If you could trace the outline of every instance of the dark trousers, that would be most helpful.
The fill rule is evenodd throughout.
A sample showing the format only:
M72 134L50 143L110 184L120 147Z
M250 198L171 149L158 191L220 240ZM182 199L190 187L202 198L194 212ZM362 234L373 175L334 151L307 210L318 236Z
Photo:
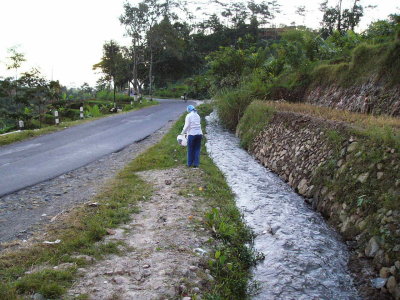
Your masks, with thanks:
M200 158L200 153L201 145L202 135L190 135L188 136L187 153L187 164L190 168L190 166L197 167L199 166Z

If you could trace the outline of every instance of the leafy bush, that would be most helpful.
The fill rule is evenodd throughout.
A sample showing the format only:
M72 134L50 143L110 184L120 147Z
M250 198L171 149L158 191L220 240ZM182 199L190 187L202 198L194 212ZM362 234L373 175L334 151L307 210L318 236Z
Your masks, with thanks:
M241 146L247 149L251 148L253 142L256 137L263 129L267 125L269 121L272 117L275 111L273 107L266 105L266 103L261 101L253 101L247 108L237 127L237 133L240 138L241 142Z
M188 87L187 93L189 98L196 99L208 99L211 97L209 91L211 87L211 81L209 76L205 75L198 75L190 78L185 81L185 83Z
M232 90L225 89L215 96L215 105L220 119L223 125L228 129L234 131L239 121L247 107L251 102L254 99L247 89L239 88Z
M85 109L85 116L88 117L98 117L102 115L102 113L100 111L99 106L95 105L93 106L86 106Z
M164 88L157 89L154 93L155 96L163 97L168 98L168 97L173 98L180 98L183 94L188 92L189 88L186 84L182 84L179 83L175 84L171 84Z

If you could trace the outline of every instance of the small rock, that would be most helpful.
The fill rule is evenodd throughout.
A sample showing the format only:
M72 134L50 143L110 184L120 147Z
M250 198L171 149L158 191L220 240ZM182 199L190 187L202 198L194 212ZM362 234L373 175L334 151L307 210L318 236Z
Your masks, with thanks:
M395 267L400 270L400 261L396 261L395 263Z
M110 235L115 235L116 233L116 231L112 229L106 229L107 234Z
M142 266L145 270L146 269L150 268L150 265L148 264L146 264Z
M374 278L376 279L371 279L371 283L374 288L379 289L385 286L385 285L387 281L387 279L381 278Z
M193 289L192 287L192 292L196 294L199 294L200 293L200 289L198 287L194 287Z
M165 184L167 185L171 185L172 183L172 181L170 180L165 180Z
M297 188L298 188L298 192L303 195L307 192L308 188L307 179L302 179L299 184Z
M389 291L389 292L393 294L396 288L397 283L395 278L396 277L392 276L387 280L386 286Z
M391 268L389 269L391 274L394 275L396 275L396 267L395 266L391 266L393 267L389 267Z
M208 274L207 277L208 280L210 281L214 281L214 277L212 275Z
M179 286L179 293L181 294L186 292L187 288L186 286L182 284L182 285Z
M380 277L383 278L388 278L390 275L390 269L386 267L382 267L379 273Z
M118 285L122 285L127 283L127 279L123 277L119 276L118 277L114 277L110 280L114 283Z
M374 257L378 251L379 249L379 238L375 236L374 235L369 241L365 250L365 255L368 257Z
M357 181L359 181L361 183L365 183L369 176L369 173L367 172L365 173L364 173L360 175L357 177Z
M383 177L384 173L382 172L378 172L377 175L377 179L379 180Z
M191 300L193 298L189 297L183 297L182 300Z
M151 271L147 269L142 272L143 277L149 277L151 275Z
M357 148L358 144L357 142L354 142L350 144L347 149L347 152L350 152L348 153L352 152Z
M93 203L89 203L88 206L92 207L96 207L100 205L98 202L91 202Z
M76 259L83 260L86 262L89 262L90 263L95 261L96 260L92 257L87 255L76 255L71 257Z
M53 269L56 270L65 270L76 266L76 264L74 263L64 263L57 266L54 266Z
M34 294L32 299L35 300L46 300L46 299L43 295L39 293L36 293Z
M193 266L189 266L189 270L192 271L196 271L198 268L199 267Z
M201 248L195 248L193 251L198 254L202 256L208 253L207 252L207 251Z

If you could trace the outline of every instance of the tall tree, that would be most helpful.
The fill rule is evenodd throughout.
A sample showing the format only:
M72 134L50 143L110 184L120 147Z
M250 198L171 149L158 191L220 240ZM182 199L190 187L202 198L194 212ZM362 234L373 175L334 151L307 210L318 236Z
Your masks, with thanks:
M100 62L94 65L92 69L100 69L106 76L108 80L112 81L113 85L113 95L114 107L116 107L116 97L115 97L117 85L121 82L121 78L123 77L123 64L124 62L121 51L121 47L114 41L113 40L106 42L103 46L103 56Z
M21 66L24 61L26 61L25 57L23 53L18 52L16 47L13 47L7 50L10 55L8 58L9 62L7 65L7 69L9 70L13 69L15 70L14 93L14 99L16 103L18 102L17 97L18 99L18 70ZM20 110L20 106L18 103L17 106L18 110Z
M139 6L133 6L129 3L127 1L124 5L124 12L119 19L121 24L125 26L126 34L131 38L132 42L131 51L132 61L132 65L133 87L136 92L140 92L140 88L138 74L138 68L139 64L143 62L143 52L140 52L143 48L145 40L146 16L146 5L142 2L137 5Z

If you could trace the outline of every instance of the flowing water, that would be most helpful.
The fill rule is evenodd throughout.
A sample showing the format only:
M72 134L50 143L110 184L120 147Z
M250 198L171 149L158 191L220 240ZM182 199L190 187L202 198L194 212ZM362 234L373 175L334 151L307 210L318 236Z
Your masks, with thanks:
M257 235L254 244L255 250L261 252L265 255L265 260L259 263L253 270L254 279L260 283L261 287L260 292L252 299L297 299L360 299L353 284L352 278L347 268L348 252L339 235L327 225L321 215L314 211L305 203L303 198L297 194L284 182L280 178L260 164L244 150L240 148L238 139L232 134L223 130L213 114L207 118L207 150L215 163L224 174L229 185L235 194L237 205L243 213L246 222L254 231Z

